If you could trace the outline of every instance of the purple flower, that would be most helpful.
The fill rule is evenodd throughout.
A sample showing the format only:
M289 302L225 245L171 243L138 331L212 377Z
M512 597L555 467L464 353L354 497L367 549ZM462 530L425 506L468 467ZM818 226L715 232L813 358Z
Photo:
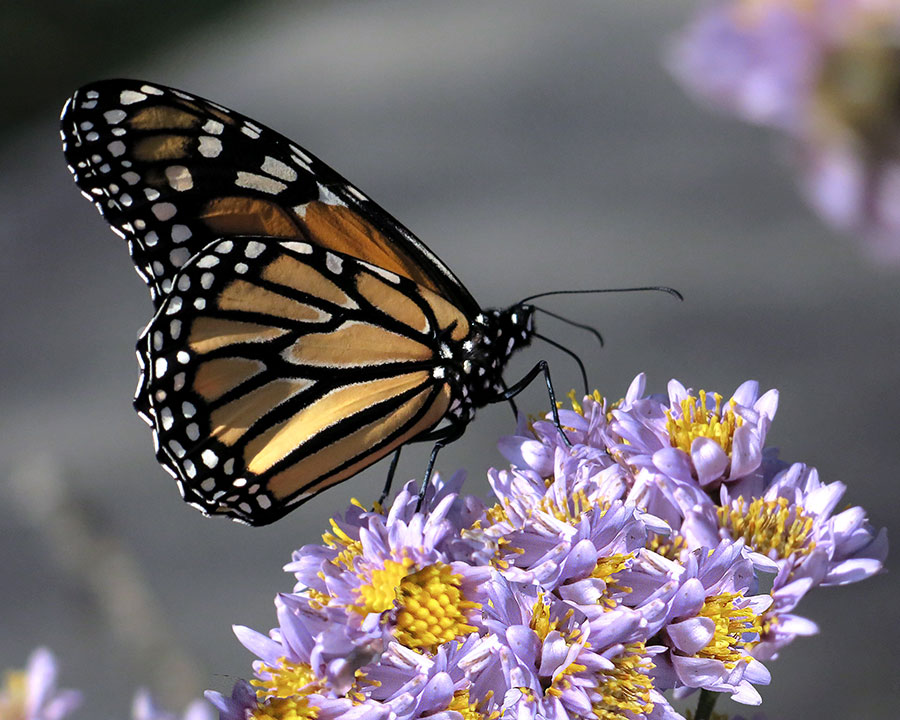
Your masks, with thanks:
M622 607L602 613L592 620L532 585L521 586L507 582L498 575L490 585L490 602L485 611L485 623L495 641L494 662L483 666L473 681L481 692L495 698L503 715L521 719L542 718L564 720L575 717L666 717L663 708L669 705L654 686L649 674L653 652L645 644L650 631L641 613Z
M882 568L887 538L873 530L858 507L834 514L844 485L820 485L816 472L801 465L786 466L764 442L778 404L775 390L759 395L757 383L744 382L727 402L719 394L693 393L673 379L667 396L645 395L645 378L639 374L622 400L611 403L596 394L559 413L573 446L569 449L549 421L521 422L515 435L500 442L512 466L488 472L496 503L460 495L462 475L437 483L418 513L414 483L406 484L388 510L367 511L357 502L333 521L322 545L302 548L285 568L296 576L294 591L275 598L278 626L265 635L237 626L237 637L257 656L250 683L237 683L230 698L209 693L223 720L313 717L328 720L447 720L472 719L562 720L596 718L679 719L662 692L680 697L700 689L726 693L741 703L760 703L756 686L770 681L763 662L796 637L815 633L815 625L792 612L802 596L818 585L846 583L872 575ZM770 594L757 594L757 572L774 574Z
M823 218L837 228L866 238L868 251L881 260L900 261L900 143L900 114L895 99L900 89L900 7L895 3L864 0L815 0L807 4L784 0L749 3L739 1L715 3L704 9L682 34L671 53L670 66L674 75L695 95L747 121L774 126L790 134L803 193Z
M700 390L696 396L675 379L669 382L668 407L652 396L634 403L629 409L613 411L612 429L621 439L616 448L628 462L646 470L663 474L692 492L713 490L723 483L733 482L754 472L762 462L762 452L767 432L777 410L778 394L773 389L759 397L756 381L744 382L726 402L721 395Z
M57 665L53 654L45 648L37 648L30 656L25 671L8 671L5 680L5 684L0 687L0 720L60 720L70 714L81 703L81 694L73 690L58 690L56 686L57 672Z
M723 541L711 553L702 548L688 555L680 581L680 586L670 602L667 623L662 633L668 652L657 657L654 675L661 688L705 689L712 691L729 693L734 700L746 704L760 704L761 698L753 685L769 683L770 677L768 670L750 654L751 644L758 639L761 627L761 616L773 600L767 595L754 595L756 580L751 563L743 557L742 544Z

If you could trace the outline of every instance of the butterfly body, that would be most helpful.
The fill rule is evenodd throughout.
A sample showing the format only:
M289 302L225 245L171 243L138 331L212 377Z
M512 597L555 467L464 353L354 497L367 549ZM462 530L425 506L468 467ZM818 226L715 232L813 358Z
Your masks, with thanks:
M478 408L504 397L503 370L512 352L532 339L533 308L524 304L501 310L482 310L453 273L415 236L321 161L282 136L237 113L187 93L140 81L114 80L83 87L68 101L62 115L63 148L77 184L119 235L127 239L135 267L149 287L156 313L139 338L137 352L141 374L134 405L153 430L158 461L175 477L184 499L207 514L222 514L253 525L269 524L317 493L353 475L409 441L457 438Z

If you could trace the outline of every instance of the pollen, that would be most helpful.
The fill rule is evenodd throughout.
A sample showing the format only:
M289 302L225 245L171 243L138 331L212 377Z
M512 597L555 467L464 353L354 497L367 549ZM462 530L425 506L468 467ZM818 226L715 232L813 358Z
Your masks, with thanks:
M650 533L645 547L650 550L672 561L679 561L682 553L686 549L687 543L683 535L677 533L667 537L656 533Z
M768 501L758 497L747 505L741 496L731 507L719 507L717 512L720 525L728 531L734 539L744 538L748 546L761 553L772 556L773 551L780 559L807 555L816 547L810 538L813 528L813 518L804 513L802 507L790 503L787 498L782 497Z
M618 583L615 577L616 574L629 568L634 557L633 553L627 554L617 554L604 558L600 558L591 574L591 577L600 579L606 584L606 590L599 602L611 609L619 603L610 596L615 593L630 593L632 588Z
M556 495L544 496L536 506L539 510L553 516L557 520L568 523L576 523L586 512L596 509L602 518L610 507L610 502L600 499L593 502L581 488L572 493L571 497L563 497L561 503Z
M592 708L594 716L600 720L620 720L624 717L638 716L643 717L649 715L655 707L650 698L650 692L653 687L652 681L647 672L654 667L646 656L645 643L639 642L626 645L622 653L611 659L614 665L613 669L604 671L598 677L599 681L595 691L601 698L593 702Z
M624 402L624 398L614 402L610 402L596 389L591 393L590 398L604 408L607 421L613 420L612 410L617 409ZM572 389L566 394L569 400L573 410L584 418L584 411L583 407L577 398L576 390ZM557 403L558 408L562 408L562 403Z
M479 707L479 703L471 703L468 688L464 688L455 692L447 709L459 713L463 720L498 720L501 714L496 710L486 714L480 711Z
M740 661L750 659L740 652L758 638L761 628L760 618L748 607L739 607L735 601L743 597L743 593L725 593L709 597L698 615L711 619L715 625L714 635L708 644L697 653L699 657L719 660L723 662L726 668L733 668Z
M480 609L481 604L466 599L461 591L462 577L444 563L435 563L418 571L405 576L396 591L396 599L399 610L396 621L395 638L406 647L425 650L433 652L441 644L477 631L468 621L472 611Z
M708 438L716 441L726 454L730 454L735 430L743 424L743 419L734 412L735 401L731 400L727 409L722 411L722 396L717 393L712 395L715 405L711 408L707 406L707 391L701 390L698 397L690 396L681 401L681 417L674 417L671 410L666 410L667 421L666 426L672 447L679 448L689 453L694 440L701 437Z
M546 603L545 605L543 593L539 593L538 597L532 609L532 619L530 623L531 628L543 642L551 632L559 629L560 619L555 619L551 620L550 609ZM581 637L581 631L577 629L573 629L566 633L561 633L564 639L571 644L578 642ZM563 621L567 621L574 614L574 610L570 608L562 618Z
M297 663L281 658L277 666L262 664L258 672L266 679L255 679L250 682L256 689L258 706L251 714L252 720L312 720L318 717L319 708L310 703L308 695L321 690L323 683L314 674L310 666L305 663Z
M363 554L362 542L354 540L343 531L335 520L332 518L329 520L332 532L327 532L322 535L323 544L332 549L341 549L338 555L331 563L345 569L353 569L354 559Z
M398 588L415 562L410 558L406 557L400 562L386 560L382 569L376 569L363 579L368 579L368 584L361 585L358 589L360 601L353 609L361 614L380 613L393 607Z

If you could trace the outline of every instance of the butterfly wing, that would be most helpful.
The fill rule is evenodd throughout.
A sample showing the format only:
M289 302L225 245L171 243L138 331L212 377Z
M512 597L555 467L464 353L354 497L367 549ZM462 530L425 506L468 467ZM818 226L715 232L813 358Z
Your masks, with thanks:
M442 352L451 338L461 341L470 329L462 312L427 287L353 257L302 241L284 241L263 237L237 237L214 241L187 262L173 279L173 286L137 343L142 372L135 405L154 430L158 460L174 475L184 498L208 514L224 514L253 525L267 524L324 489L352 475L441 422L456 401Z
M304 241L375 264L452 301L471 318L480 311L476 302L444 263L401 224L317 158L279 134L227 108L179 90L135 80L107 80L83 87L66 103L61 118L63 148L76 183L117 233L127 239L136 269L148 285L156 308L171 290L176 271L213 239L249 235Z

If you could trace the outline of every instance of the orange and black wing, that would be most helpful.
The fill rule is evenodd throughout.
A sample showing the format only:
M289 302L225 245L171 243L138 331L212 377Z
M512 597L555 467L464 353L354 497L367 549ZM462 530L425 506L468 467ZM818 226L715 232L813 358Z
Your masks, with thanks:
M128 241L134 264L148 286L156 308L171 291L176 271L213 239L252 235L308 242L379 266L448 299L471 318L479 312L477 304L445 264L400 223L317 158L279 134L234 111L185 92L138 80L106 80L83 87L66 103L61 117L63 148L76 183L114 229Z
M442 422L455 401L441 352L450 337L463 338L468 326L465 315L430 289L384 269L313 243L258 237L236 237L213 241L183 265L137 345L142 371L135 405L154 430L158 460L174 475L184 498L208 514L223 514L253 525L268 524L319 492L352 475Z

